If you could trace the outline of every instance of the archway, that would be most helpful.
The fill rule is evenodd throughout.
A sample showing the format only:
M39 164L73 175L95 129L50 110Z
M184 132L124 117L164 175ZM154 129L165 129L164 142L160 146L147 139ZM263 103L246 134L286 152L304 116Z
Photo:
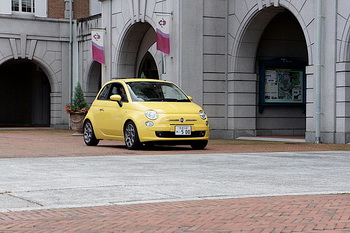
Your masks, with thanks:
M90 67L89 73L87 79L86 92L86 96L87 102L91 104L96 96L101 87L101 77L102 79L101 72L101 64L97 62L93 61Z
M230 55L232 59L229 75L234 77L231 85L227 86L231 97L229 101L229 111L235 113L228 118L229 129L233 129L236 137L247 135L301 135L305 134L306 117L305 114L305 105L301 107L286 106L282 104L276 104L272 106L264 106L263 111L261 107L260 95L265 95L259 89L260 80L259 79L260 66L263 62L275 59L299 60L307 64L309 56L308 51L311 47L310 42L305 40L307 32L302 30L307 26L300 26L302 21L285 8L281 7L270 7L254 12L250 12L249 17L246 17L248 21L242 23L237 33L236 38L233 38L234 43Z
M154 78L158 79L159 77L157 66L154 57L153 48L156 42L156 33L152 26L148 23L134 23L128 30L126 34L123 38L119 52L117 77L120 78L141 77Z
M156 63L152 55L151 55L148 51L141 62L138 74L138 77L144 78L148 78L159 79L159 76Z
M50 99L51 87L47 76L39 66L31 61L22 59L18 60L11 60L6 62L0 66L0 79L1 83L0 88L0 127L46 127L50 126Z
M305 68L308 60L308 56L306 43L302 28L297 20L290 11L284 10L273 17L265 29L260 40L257 52L257 63L259 68L261 68L263 63L269 63L269 70L260 69L258 95L259 97L259 106L256 119L256 123L257 135L305 135L306 125L305 101L306 95Z

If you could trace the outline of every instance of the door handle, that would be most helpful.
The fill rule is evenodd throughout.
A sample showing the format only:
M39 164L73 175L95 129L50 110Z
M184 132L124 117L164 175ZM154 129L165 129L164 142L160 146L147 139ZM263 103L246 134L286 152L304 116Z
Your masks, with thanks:
M104 111L103 107L102 109L101 107L100 111Z

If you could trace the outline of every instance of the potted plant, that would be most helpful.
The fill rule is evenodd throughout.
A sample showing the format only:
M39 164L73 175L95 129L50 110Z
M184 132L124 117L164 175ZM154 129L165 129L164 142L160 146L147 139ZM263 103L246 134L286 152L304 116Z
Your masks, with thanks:
M89 107L85 99L83 91L79 82L78 82L76 87L75 88L73 97L73 101L71 104L67 104L65 108L66 112L71 115L70 116L70 123L71 129L75 131L76 132L72 135L81 135L83 132L83 121L88 111Z

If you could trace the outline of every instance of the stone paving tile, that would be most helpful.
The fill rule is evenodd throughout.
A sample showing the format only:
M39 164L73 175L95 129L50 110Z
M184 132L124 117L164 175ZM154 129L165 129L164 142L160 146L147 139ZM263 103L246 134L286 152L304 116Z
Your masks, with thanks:
M83 232L87 233L100 232L221 232L350 232L350 194L345 194L332 195L289 196L269 197L243 198L233 199L172 202L127 205L66 209L57 209L8 213L0 213L0 232L37 232Z

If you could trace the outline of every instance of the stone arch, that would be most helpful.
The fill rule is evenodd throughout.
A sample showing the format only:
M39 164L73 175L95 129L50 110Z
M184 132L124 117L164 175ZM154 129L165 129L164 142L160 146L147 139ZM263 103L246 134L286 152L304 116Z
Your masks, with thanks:
M290 12L297 21L304 36L308 63L311 59L311 44L307 30L303 20L299 14L296 15L296 10L292 8L290 10L281 4L277 7L262 7L256 6L249 11L235 33L231 32L231 39L229 43L229 48L233 48L229 51L228 78L228 95L229 93L228 110L234 114L228 117L228 122L229 130L235 131L235 138L244 135L258 135L257 129L258 123L257 121L258 115L258 88L257 84L258 80L258 66L257 57L258 49L260 45L260 41L267 27L275 16L286 11ZM306 117L303 118L305 122Z
M340 44L338 60L338 62L345 62L350 61L350 19L347 19L346 23L345 24L341 39Z
M88 67L89 67L89 69L87 73L87 77L83 80L86 80L85 90L87 91L85 93L87 100L88 103L92 103L97 94L100 89L102 84L101 65L101 64L95 61L91 60L91 61Z
M27 59L23 59L26 60L31 61L36 64L43 70L47 77L50 83L51 88L51 92L58 92L59 90L57 79L55 74L48 64L38 59L34 58L31 60ZM6 57L0 60L0 66L5 63L12 60L17 60L12 56L8 56L10 57Z
M245 62L241 59L248 56L242 56L242 52L244 55L247 51L249 57L255 57L256 48L258 47L259 40L261 36L264 31L264 29L273 17L280 12L286 10L290 11L298 21L303 31L308 51L308 58L309 64L313 64L312 49L312 44L309 33L307 29L307 26L302 18L302 17L292 5L288 7L282 5L279 7L270 7L262 9L256 7L250 10L245 18L244 22L241 23L239 28L237 29L237 33L234 33L234 38L231 38L231 44L229 44L229 48L233 48L229 52L232 57L231 61L229 64L229 70L237 70L240 66L240 62ZM246 43L253 44L255 45L255 49L245 50ZM236 56L232 55L236 54Z
M154 29L150 23L144 22L138 22L131 25L125 29L124 36L121 37L121 43L119 44L117 57L116 60L117 74L117 78L137 77L139 73L140 67L145 57L151 55L156 62L157 66L157 70L159 70L158 67L159 62L157 62L159 56L155 48L156 34Z
M47 74L47 70L33 60L25 59L9 59L5 62L2 62L0 66L2 89L0 92L3 96L1 98L1 104L2 108L0 116L0 124L4 126L15 126L19 127L26 126L50 126L51 122L51 104L52 82Z
M41 60L35 58L34 57L32 61L37 64L37 65L41 67L42 71L43 70L47 77L50 83L51 88L51 92L55 93L56 92L61 92L60 88L58 84L57 78L54 72L50 66L45 62Z

